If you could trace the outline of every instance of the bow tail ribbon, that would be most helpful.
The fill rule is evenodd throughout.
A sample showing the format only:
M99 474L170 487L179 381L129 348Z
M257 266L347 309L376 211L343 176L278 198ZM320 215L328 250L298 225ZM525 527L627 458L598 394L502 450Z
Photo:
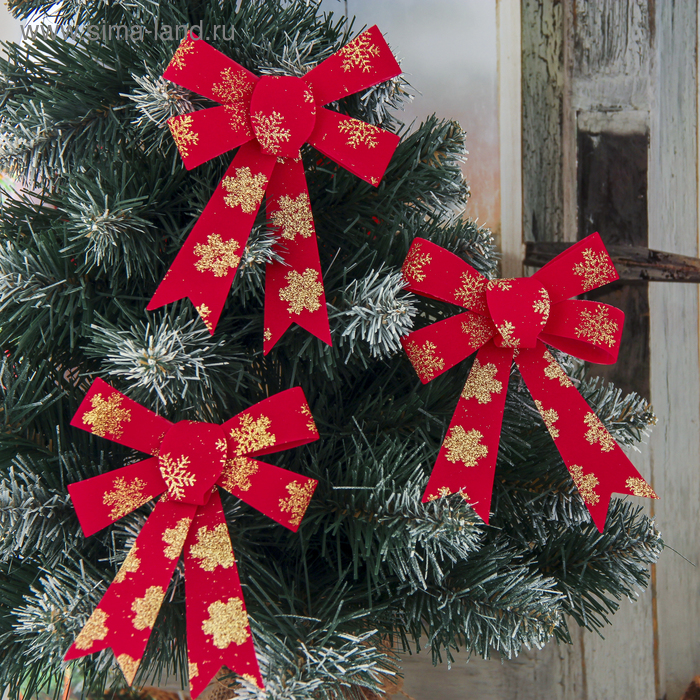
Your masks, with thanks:
M214 489L208 503L199 507L186 540L184 551L186 596L187 646L191 694L195 697L201 693L221 667L225 666L260 688L264 686L256 656L238 571L218 490Z
M598 530L603 532L610 500L614 492L652 498L657 498L652 488L646 482L572 383L542 342L538 342L535 348L521 350L515 361L548 430Z
M131 684L135 676L196 511L198 506L161 499L147 520L113 581L64 658L69 661L111 647L127 681Z
M462 392L423 496L423 502L432 501L442 496L457 493L470 503L480 517L488 523L503 414L513 356L513 349L499 348L491 341L482 347L477 354Z
M277 250L284 261L268 264L266 270L264 325L264 354L268 353L287 329L294 322L330 346L331 338L317 241L304 167L301 159L286 159L276 166L267 190L267 216L271 225L277 228L280 238Z
M250 141L240 148L148 305L146 309L151 310L183 298L191 300L212 335L221 314L255 220L277 161L276 157L263 153L256 141Z

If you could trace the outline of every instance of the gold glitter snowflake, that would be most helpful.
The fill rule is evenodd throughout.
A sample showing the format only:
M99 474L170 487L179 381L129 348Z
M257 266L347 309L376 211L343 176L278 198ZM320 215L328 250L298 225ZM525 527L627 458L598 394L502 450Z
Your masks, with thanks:
M243 103L239 102L236 103L223 105L228 116L230 125L236 132L246 126L246 112Z
M213 86L212 91L220 103L230 103L244 101L251 97L255 86L255 83L249 79L243 71L234 71L233 68L229 67L223 70L220 75L220 81Z
M258 472L259 467L255 461L244 456L238 456L226 462L221 475L221 483L227 491L232 491L236 488L241 491L248 491L251 487L251 483L250 478Z
M413 245L402 266L402 275L409 281L418 282L422 282L426 276L423 267L431 262L432 258L430 253L423 254L419 245Z
M501 279L488 280L486 283L487 290L492 290L497 288L504 291L512 289L512 282L515 281L511 278L503 278Z
M137 556L137 547L135 544L127 555L114 579L114 583L120 583L124 581L128 573L134 573L138 571L141 561Z
M165 592L160 586L150 586L145 592L144 596L140 598L135 598L131 605L131 609L135 614L132 619L132 623L135 629L142 630L153 627L163 600Z
M308 404L304 404L300 410L301 414L308 419L306 426L309 431L318 434L317 428Z
M83 415L83 424L92 426L91 432L103 438L109 433L113 438L117 439L121 437L123 430L123 424L131 421L131 410L121 407L123 397L116 393L112 393L106 401L102 394L96 394L91 397L92 410Z
M126 515L150 500L151 496L142 492L147 483L137 477L128 483L125 478L120 476L115 478L112 484L112 490L105 492L103 496L103 504L112 507L109 517L114 521Z
M206 526L200 527L196 533L197 543L190 546L189 551L190 555L199 560L199 566L206 571L214 571L218 565L225 569L232 567L235 562L227 526L223 523L219 523L213 530L208 530Z
M262 201L268 181L267 177L262 172L253 176L249 167L245 166L237 169L235 177L228 176L224 177L221 183L227 193L224 197L225 204L232 208L239 206L244 213L254 213Z
M169 528L165 530L162 536L162 541L167 545L164 549L164 555L170 559L177 559L179 556L188 534L191 522L191 518L181 518L173 528Z
M591 412L586 415L583 422L588 426L589 430L585 434L586 440L591 444L599 443L600 447L603 452L608 452L614 449L616 444L613 438L596 415Z
M453 463L460 461L467 467L475 466L479 459L488 455L488 447L480 442L484 435L477 430L473 429L467 432L463 427L458 425L453 427L449 432L443 443L443 447L447 450L446 459Z
M509 321L505 321L504 323L497 327L497 329L501 336L504 347L517 348L520 343L520 339L512 337L515 330L514 325Z
M603 252L595 253L592 248L587 248L582 251L583 261L575 264L573 270L574 274L583 278L584 292L597 288L615 280L618 275L607 254Z
M338 130L347 137L346 145L356 148L361 145L365 146L370 149L374 148L378 145L377 136L381 133L381 129L375 126L357 119L349 118L339 123Z
M436 345L430 341L426 341L421 348L414 342L409 342L406 348L407 355L417 373L422 380L427 381L431 379L444 369L444 360L438 356Z
M651 486L643 479L639 477L630 477L626 480L626 484L631 493L636 496L657 499L658 497Z
M494 329L486 318L479 316L474 316L461 323L461 328L462 332L469 336L469 342L472 347L476 348L481 346L487 342L494 334Z
M503 389L503 383L495 378L497 371L496 365L492 363L481 365L477 357L475 360L463 389L461 396L465 399L476 398L480 404L484 404L489 403L492 399L494 394L500 394Z
M168 495L177 500L182 499L185 495L185 487L191 487L195 484L196 478L194 474L187 469L190 461L188 456L171 457L170 453L159 455L159 469L168 489Z
M254 420L249 414L245 414L240 417L240 427L232 429L230 435L232 439L236 442L235 453L240 456L241 455L257 452L268 447L273 446L276 442L276 437L274 433L268 432L272 422L269 417L262 415L258 418Z
M188 662L188 676L190 680L198 676L199 675L197 663L192 662Z
M213 332L214 325L212 320L208 318L212 312L206 304L202 304L195 307L197 312L207 328L211 332Z
M578 491L586 505L595 505L600 501L600 496L594 490L596 486L600 483L598 478L592 473L584 475L582 466L577 465L573 465L568 469L573 479Z
M323 293L323 285L318 279L318 272L308 267L302 275L294 270L287 273L285 277L289 285L279 290L279 299L289 302L288 313L299 314L305 309L311 312L317 311L321 306L320 298Z
M597 306L593 309L584 308L581 312L579 319L579 325L574 329L577 336L598 345L606 344L609 348L615 344L615 336L619 329L618 323L609 317L608 309L604 306Z
M283 143L288 142L290 137L290 130L283 127L284 120L281 114L275 111L267 115L260 111L250 116L255 132L256 137L262 148L265 152L274 154L278 153Z
M378 46L373 43L369 32L365 32L357 36L337 53L342 59L343 70L347 72L357 68L366 73L371 71L373 64L373 59L380 55L380 50Z
M129 654L121 654L115 658L128 684L131 685L133 682L140 665L141 660L132 658Z
M200 257L195 264L196 269L201 272L209 271L213 272L216 277L223 277L227 275L229 271L237 268L241 260L240 256L235 254L240 247L240 243L234 240L223 241L219 234L214 233L207 236L207 244L199 243L194 246L194 254Z
M213 638L213 644L220 649L226 649L232 644L241 645L245 643L249 637L247 616L241 597L229 598L227 602L217 601L208 606L209 618L202 623L202 631Z
M270 329L265 327L264 332L264 339L267 343L268 342L270 341L272 337L272 333Z
M550 312L550 298L546 289L542 288L540 291L541 298L533 302L533 310L543 316L542 323L545 324L548 319Z
M483 294L487 281L483 277L472 275L465 272L461 276L462 287L455 291L455 297L463 307L477 311L486 311L486 305L485 297Z
M295 480L288 484L286 488L290 495L285 499L280 499L279 504L281 512L291 512L290 523L296 526L300 524L305 512L312 497L315 486L314 482L308 481L302 485Z
M290 240L294 240L297 234L308 239L314 232L313 220L308 193L301 193L295 198L285 195L278 200L278 209L272 213L272 223L281 228L281 237Z
M77 649L84 650L91 648L95 641L99 641L104 640L109 631L105 623L109 617L102 609L96 608L75 640L75 645Z
M194 44L186 38L178 47L169 64L169 65L181 70L185 67L186 62L185 57L194 50Z
M559 430L553 425L559 418L557 411L554 409L544 409L543 405L539 400L535 400L535 404L542 417L545 425L553 439L559 437Z
M189 147L198 144L199 136L192 128L193 119L191 115L184 115L169 119L167 123L180 154L184 157L189 156Z
M544 351L544 359L547 361L548 365L544 370L544 375L551 380L558 380L562 387L573 387L573 384L551 353L547 350Z

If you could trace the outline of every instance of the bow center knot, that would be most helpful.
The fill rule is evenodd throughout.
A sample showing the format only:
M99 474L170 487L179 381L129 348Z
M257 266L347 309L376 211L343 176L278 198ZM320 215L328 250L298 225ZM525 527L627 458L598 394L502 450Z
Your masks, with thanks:
M186 421L179 421L167 432L159 448L158 462L161 475L167 487L167 494L170 499L191 504L203 505L208 501L212 488L221 474L227 458L227 442L222 428L214 424Z
M314 127L316 118L316 107L313 95L308 85L300 78L289 76L264 76L257 82L252 96L250 108L250 118L255 136L263 152L280 157L298 157L300 147L306 142Z
M491 280L487 283L486 296L487 303L493 322L499 333L495 338L496 345L500 347L525 348L534 348L539 335L546 325L550 311L550 299L547 290L533 278Z

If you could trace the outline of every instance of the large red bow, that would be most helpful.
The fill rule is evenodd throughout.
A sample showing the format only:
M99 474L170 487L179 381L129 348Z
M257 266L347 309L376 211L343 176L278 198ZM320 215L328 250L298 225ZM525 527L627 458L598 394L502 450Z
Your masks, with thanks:
M315 441L319 436L302 390L299 386L263 400L221 425L184 421L172 424L99 380L95 380L70 424L153 456L143 461L67 486L85 535L91 535L163 493L110 586L64 658L70 660L111 647L128 682L132 684L179 556L184 549L189 674L192 697L198 696L223 664L259 687L263 686L222 504L216 485L226 490L292 531L297 531L318 482L253 458Z
M259 78L200 39L185 39L176 51L163 77L224 105L171 118L168 124L188 170L233 148L241 147L147 307L153 309L188 296L212 334L217 324L263 197L267 193L267 219L279 230L284 244L279 252L285 262L266 266L264 353L268 353L293 321L330 345L331 339L316 236L300 148L306 142L356 175L377 187L399 142L399 136L322 106L396 76L402 71L377 27L368 29L301 78L289 76Z
M470 310L420 329L402 339L403 346L422 382L426 383L478 350L424 494L423 502L458 492L471 503L480 517L488 523L501 426L511 366L514 360L557 447L599 531L603 530L612 492L653 498L657 497L573 385L544 343L586 360L611 365L617 359L624 318L622 310L594 301L567 300L571 297L615 281L619 277L597 232L576 244L528 278L488 280L460 258L427 240L415 239L402 267L409 291L462 306Z

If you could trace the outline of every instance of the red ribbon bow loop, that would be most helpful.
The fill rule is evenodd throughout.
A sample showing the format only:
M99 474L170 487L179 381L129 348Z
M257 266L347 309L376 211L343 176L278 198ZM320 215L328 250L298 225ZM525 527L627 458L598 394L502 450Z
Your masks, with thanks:
M279 231L284 244L278 251L285 262L271 262L266 271L264 353L268 353L293 321L330 345L331 341L316 235L300 148L306 142L360 178L377 187L399 142L398 136L367 123L324 108L329 103L400 75L400 68L378 28L374 25L302 77L256 76L202 40L186 38L178 48L162 77L215 101L222 105L170 118L168 124L186 167L191 169L234 148L241 147L149 303L149 311L184 297L190 298L210 332L214 332L263 197L267 195L267 218Z
M511 364L516 364L598 530L603 531L612 492L654 498L658 497L640 475L547 349L545 343L590 362L613 364L617 358L624 319L623 311L599 302L568 299L618 279L616 270L597 232L567 249L530 278L488 280L460 258L428 240L415 239L401 269L411 292L464 307L464 312L410 333L401 342L423 384L428 382L478 350L424 494L423 503L457 492L472 504L479 516L488 523L497 455Z
M70 424L153 456L140 462L67 486L85 536L91 535L163 493L109 588L66 654L66 661L111 648L129 684L133 682L179 556L184 555L189 673L192 697L197 697L223 665L262 688L263 683L256 656L235 559L217 486L225 489L290 530L297 531L318 481L257 460L259 456L313 442L319 437L302 389L298 387L270 396L221 425L188 421L173 424L128 398L101 380L96 378Z

